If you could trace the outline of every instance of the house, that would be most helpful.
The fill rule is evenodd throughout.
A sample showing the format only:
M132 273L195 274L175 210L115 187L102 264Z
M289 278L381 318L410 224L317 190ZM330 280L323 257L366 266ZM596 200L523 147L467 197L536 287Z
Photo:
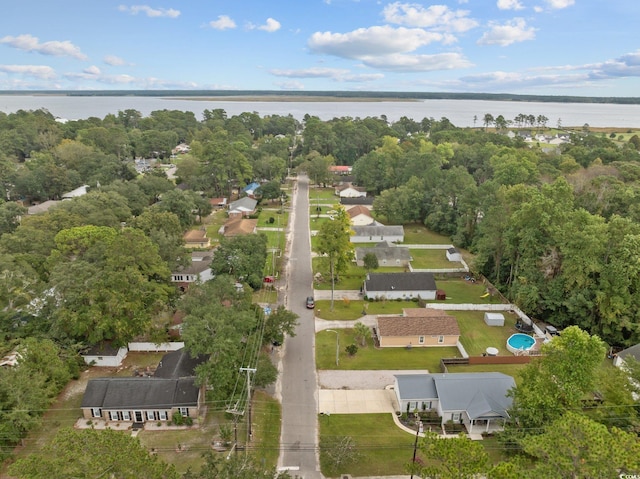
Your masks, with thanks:
M352 166L336 165L331 165L329 168L329 172L336 175L347 175L351 174L352 170Z
M356 205L346 211L349 215L350 219L352 225L362 226L367 225L374 223L374 220L371 213L370 209L362 205Z
M512 400L507 394L516 384L511 376L495 372L479 373L408 374L404 375L395 375L395 393L402 412L435 410L440 417L443 425L449 421L464 424L469 434L502 430L506 421L510 418L508 411L512 404Z
M397 246L387 241L384 241L371 248L361 247L355 247L355 258L357 266L364 266L364 256L368 253L374 254L378 260L379 267L398 266L405 267L409 265L411 258L410 252L408 247Z
M459 340L460 330L456 318L447 314L443 311L423 308L403 309L403 315L385 316L378 316L375 333L381 347L422 347L455 346Z
M356 187L349 185L344 185L336 188L334 193L338 196L342 198L349 198L366 197L367 195L366 190L362 188Z
M213 259L213 253L210 251L195 251L191 253L191 261L188 266L178 267L171 275L171 281L175 283L180 283L181 288L184 290L190 283L201 283L213 279L213 275L210 266Z
M399 225L390 226L374 224L375 225L353 226L352 229L354 233L350 238L350 242L355 243L388 242L404 242L404 230L403 226Z
M246 194L248 197L253 198L257 189L260 187L260 184L256 182L252 182L244 188L243 187L242 192Z
M375 198L370 196L364 197L349 198L341 197L340 200L340 204L346 207L348 206L357 205L372 206Z
M451 247L446 250L446 255L447 259L451 262L462 262L462 256L460 252L460 251L453 247Z
M615 366L620 367L624 366L624 360L630 357L640 362L640 343L635 345L621 351L617 353L615 357L613 362Z
M505 319L503 313L485 312L484 315L484 322L489 326L504 326Z
M227 204L227 198L225 197L222 197L218 198L210 198L209 203L214 210L218 209L222 209L226 208Z
M191 230L185 233L183 237L185 244L185 248L208 248L211 246L210 239L206 236L206 231L202 229L203 230Z
M257 231L257 227L258 219L248 219L240 217L230 217L220 229L221 234L227 237L231 237L242 236L250 234L255 234Z
M13 351L0 359L0 367L15 367L19 362L23 358L19 351Z
M254 199L247 196L234 201L229 204L229 209L228 213L229 217L247 217L255 214L256 209L257 205L257 200Z
M371 273L367 274L363 287L363 295L368 298L395 299L401 299L420 298L424 300L436 300L436 284L433 273L425 272L413 272L409 273Z
M194 368L209 359L205 355L194 359L183 349L165 354L152 377L116 377L92 379L88 381L81 405L83 417L88 420L97 419L108 421L139 423L151 421L171 421L175 414L179 413L184 417L197 418L205 401L204 386L198 387L195 382Z
M86 364L95 366L106 367L118 367L126 357L128 352L128 348L123 346L118 348L114 347L110 342L105 342L93 346L83 353L82 356Z
M89 185L83 185L69 192L67 192L62 195L62 199L64 200L66 199L70 199L86 195L87 193L87 188L89 188Z
M48 211L52 207L59 204L61 201L52 200L48 200L38 204L28 207L28 214L31 215L43 213Z

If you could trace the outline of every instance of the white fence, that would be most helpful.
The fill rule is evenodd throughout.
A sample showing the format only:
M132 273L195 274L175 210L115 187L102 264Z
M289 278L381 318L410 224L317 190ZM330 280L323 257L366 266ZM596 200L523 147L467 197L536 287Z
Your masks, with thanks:
M132 342L128 343L128 347L129 351L144 352L162 352L175 351L180 349L184 347L184 342L169 342L161 343L157 344L152 342Z

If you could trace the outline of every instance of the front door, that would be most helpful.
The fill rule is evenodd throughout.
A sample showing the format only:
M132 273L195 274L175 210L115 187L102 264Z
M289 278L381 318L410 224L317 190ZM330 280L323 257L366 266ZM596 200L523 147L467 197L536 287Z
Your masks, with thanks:
M143 412L141 411L135 411L135 422L142 422L143 420Z

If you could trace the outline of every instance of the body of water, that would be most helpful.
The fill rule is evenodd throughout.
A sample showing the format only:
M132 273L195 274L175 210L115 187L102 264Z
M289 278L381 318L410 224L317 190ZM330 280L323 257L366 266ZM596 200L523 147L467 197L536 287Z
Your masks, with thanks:
M46 95L0 95L0 112L11 113L21 110L45 109L58 118L70 120L85 119L91 117L103 118L108 114L113 114L132 108L147 117L152 111L167 109L171 110L192 111L200 121L204 110L224 109L229 117L245 112L254 112L260 115L291 115L300 120L307 114L326 120L338 117L364 118L385 116L392 123L404 116L419 121L425 118L441 119L445 117L457 127L482 127L485 114L501 115L507 120L512 120L520 114L537 116L542 115L548 118L547 126L581 127L586 124L592 127L610 127L627 128L640 127L640 105L630 105L583 103L522 102L502 101L460 100L378 101L365 102L361 101L239 101L127 96L87 96L83 97Z

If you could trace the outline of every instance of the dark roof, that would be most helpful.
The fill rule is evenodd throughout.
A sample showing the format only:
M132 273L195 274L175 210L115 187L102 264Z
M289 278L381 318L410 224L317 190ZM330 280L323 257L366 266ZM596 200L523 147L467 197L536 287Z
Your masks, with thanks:
M150 408L167 409L174 407L196 406L198 402L199 389L195 384L195 377L181 379L139 378L101 378L89 380L81 404L82 408L96 407L106 409L121 409L125 408L138 409L146 409Z
M458 251L455 247L451 247L447 249L448 253L453 254L458 253Z
M373 205L374 197L368 196L364 197L360 197L350 198L341 197L339 202L343 205Z
M411 272L409 273L369 273L365 282L365 288L368 292L377 291L391 291L395 290L406 291L434 291L437 289L433 273L425 272Z
M208 355L201 355L194 358L183 348L170 352L164 355L158 365L154 374L154 378L176 379L190 377L195 375L194 370L200 364L208 360Z
M83 355L92 356L117 356L120 348L114 346L108 342L104 342L106 343L101 343L93 346L83 353Z
M377 318L378 326L378 330L380 337L435 336L460 336L460 330L456 318L443 312L438 312L438 314L426 314L419 316L414 314L402 316L382 316ZM412 311L423 312L429 311L422 308L418 308Z
M389 246L389 242L384 242L382 243L370 248L364 247L359 247L355 248L355 256L357 261L363 260L364 256L368 253L374 254L377 258L379 262L384 260L391 261L397 260L406 261L410 261L411 257L410 252L408 247Z

